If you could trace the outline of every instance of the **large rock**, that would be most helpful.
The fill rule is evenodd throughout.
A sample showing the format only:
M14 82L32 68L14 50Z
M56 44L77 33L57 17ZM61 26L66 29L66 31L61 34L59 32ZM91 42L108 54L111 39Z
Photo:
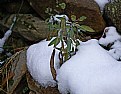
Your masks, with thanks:
M104 16L107 21L107 23L108 25L112 25L113 23L114 27L115 25L118 30L120 34L121 32L121 0L114 0L114 2L110 3L105 6Z
M48 29L49 31L47 23L44 22L44 21L37 17L31 14L19 14L18 17L18 19L14 26L13 31L11 35L7 41L6 41L5 45L8 46L14 47L14 49L23 47L28 46L34 43L36 43L48 37L49 34L50 36ZM13 21L13 17L15 16L14 14L10 15L9 14L9 18L8 15L6 18L5 16L3 20L0 20L0 38L2 38L4 34L9 28L11 25ZM53 36L56 34L51 34L51 36Z
M34 16L30 14L19 14L18 19L14 27L12 37L22 37L20 38L25 40L23 41L35 42L39 41L43 39L47 38L49 32L48 31L48 27L47 23L46 23L39 18ZM16 15L11 15L6 21L4 24L5 26L10 27L10 26L12 23L13 17Z
M17 93L13 93L16 88L20 82L23 76L26 72L27 71L26 64L26 49L21 51L20 51L16 53L5 61L7 62L2 66L0 70L1 74L1 81L2 79L1 86L1 90L2 90L6 91L7 93L8 94L15 94ZM9 71L5 72L5 70L6 70L9 69ZM6 93L2 93L2 91L0 91L1 93L0 94L4 94ZM5 85L8 84L8 86ZM9 82L12 81L11 83ZM7 91L6 90L7 87ZM19 94L21 94L20 92Z
M51 8L52 8L57 11L61 14L62 13L66 14L70 17L72 14L77 16L77 18L81 16L85 16L88 18L81 24L85 24L93 28L96 32L97 33L98 31L98 33L102 32L105 26L105 23L102 17L100 12L99 7L94 0L58 0L60 4L61 3L64 2L66 3L66 7L65 10L60 9L56 7L57 3L56 5L56 0L28 0L30 4L43 19L47 19L45 18L49 17L48 14L45 13L46 8L50 7Z

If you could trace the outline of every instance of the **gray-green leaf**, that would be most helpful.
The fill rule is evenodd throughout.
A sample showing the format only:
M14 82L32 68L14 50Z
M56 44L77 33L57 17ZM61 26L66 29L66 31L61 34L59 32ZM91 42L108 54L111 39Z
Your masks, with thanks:
M70 52L71 48L72 41L70 40L72 39L68 39L67 44L67 51Z
M61 20L61 27L62 31L65 31L66 27L66 21L65 17L62 17Z
M65 3L61 3L58 5L62 8L60 9L65 9L66 8L66 4Z
M75 15L71 15L71 19L72 21L76 21L76 16Z
M61 39L57 37L51 41L48 45L49 46L53 45L53 43L55 48L58 44L59 44L60 40Z
M95 32L95 30L94 30L88 26L84 25L81 25L80 28L81 30L91 32Z
M83 16L82 15L79 19L79 21L83 21L88 17Z
M72 29L69 33L71 38L73 38L74 34L74 31Z

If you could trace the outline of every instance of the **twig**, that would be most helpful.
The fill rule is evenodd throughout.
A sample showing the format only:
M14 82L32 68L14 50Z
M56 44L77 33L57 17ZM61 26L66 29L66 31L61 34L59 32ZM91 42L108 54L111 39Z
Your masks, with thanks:
M50 67L52 75L54 80L56 81L56 71L54 67L54 59L55 53L55 49L54 49L51 56L50 63Z
M9 86L8 83L9 85L8 80L8 75L7 71L8 72L6 67L6 73L7 85L7 92L9 92Z
M1 88L0 89L0 90L7 94L7 92Z

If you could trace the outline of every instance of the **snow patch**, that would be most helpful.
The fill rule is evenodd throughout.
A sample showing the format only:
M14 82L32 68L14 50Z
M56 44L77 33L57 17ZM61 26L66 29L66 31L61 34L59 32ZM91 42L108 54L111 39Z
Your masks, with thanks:
M67 16L68 15L54 15L56 16L51 16L49 22L58 21L56 22L61 22L61 19L59 18L65 17L65 18L68 23L69 19Z
M121 60L121 42L120 41L116 41L116 43L115 41L113 45L112 45L110 50L108 51L110 55L116 59L117 60Z
M116 28L111 26L112 27L106 27L102 36L99 40L99 44L103 45L104 46L109 46L107 45L112 44L112 46L111 46L109 51L108 51L111 56L117 60L121 60L121 36L117 33Z
M109 0L94 0L99 6L101 11L103 11L103 10L105 6L105 4L109 3L111 1Z
M6 31L6 33L5 33L3 38L0 39L0 53L1 53L5 50L3 48L4 44L11 34L12 32L12 30L8 29L10 30Z
M0 64L1 65L5 62L3 61L1 61Z
M110 56L106 50L105 50L99 45L97 40L90 40L88 41L79 45L81 46L78 46L78 51L71 59L64 63L60 69L59 69L57 77L58 83L58 88L61 94L66 94L69 92L72 94L120 94L121 92L121 64Z
M116 40L120 40L121 38L121 37L117 32L116 28L112 26L110 27L106 27L104 30L104 32L102 36L99 40L99 43L105 46L106 46L110 43L112 43L116 41Z
M29 47L27 51L27 66L29 71L32 76L38 83L44 87L48 87L49 86L53 87L56 86L56 81L54 81L50 70L50 60L53 49L53 46L49 46L47 45L51 42L49 41L44 40L40 42ZM54 66L56 70L57 70L59 66L59 64L58 53L59 53L56 49L55 57L55 61L54 59L55 64Z

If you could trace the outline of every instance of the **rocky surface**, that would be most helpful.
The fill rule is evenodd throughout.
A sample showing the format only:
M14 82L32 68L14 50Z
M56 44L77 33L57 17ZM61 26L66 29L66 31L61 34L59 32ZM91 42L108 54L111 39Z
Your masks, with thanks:
M112 3L110 3L105 6L104 17L106 18L107 22L108 25L112 25L116 26L120 34L121 32L121 0L114 0L114 2Z
M57 3L56 0L48 0L50 1L46 0L28 0L30 4L40 16L44 19L47 19L45 18L49 17L49 15L45 13L46 8L51 8L53 9L53 13L55 14L60 13L58 14L63 14L63 13L68 15L70 17L72 15L76 15L78 19L81 16L85 16L88 18L82 23L80 24L85 24L89 26L94 29L96 33L98 33L102 32L105 26L105 23L100 12L99 7L94 0L75 0L77 1L73 0L59 0L58 4L59 2L59 4L64 2L65 4L66 2L66 8L64 10L56 7L57 4L55 3Z
M36 42L46 38L49 32L48 33L48 28L47 23L46 23L42 20L40 18L36 17L31 14L19 14L19 15L18 19L14 27L12 36L14 37L18 37L16 38L21 37L23 39L25 40L23 41ZM12 14L14 15L9 16L6 21L7 22L3 23L4 26L9 27L10 27L10 26L12 23L13 17L16 15Z
M22 50L22 51L16 53L11 57L7 60L3 67L0 69L1 73L1 78L2 82L1 85L1 89L5 91L9 94L15 94L17 93L13 93L19 83L23 76L23 74L24 76L27 70L26 65L26 50ZM7 90L5 90L5 87L7 87ZM7 72L5 72L6 70L7 68ZM3 93L1 92L1 94L5 94ZM8 86L5 85L8 84Z
M30 93L28 94L60 94L56 85L56 87L49 87L45 88L39 85L38 83L34 81L28 71L26 74L29 90L30 88Z

